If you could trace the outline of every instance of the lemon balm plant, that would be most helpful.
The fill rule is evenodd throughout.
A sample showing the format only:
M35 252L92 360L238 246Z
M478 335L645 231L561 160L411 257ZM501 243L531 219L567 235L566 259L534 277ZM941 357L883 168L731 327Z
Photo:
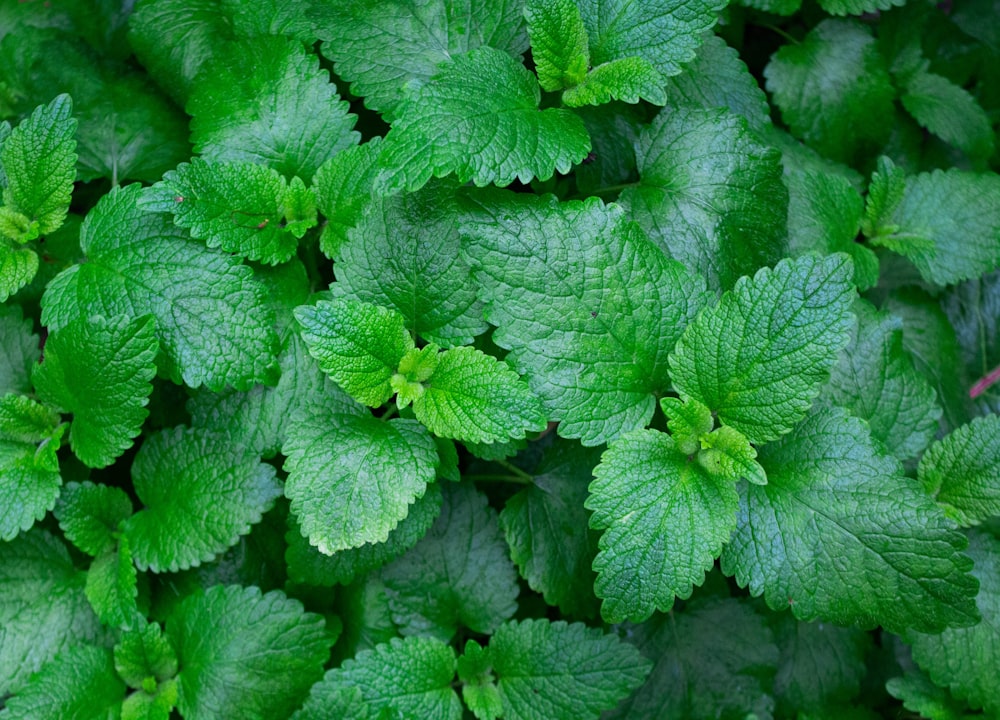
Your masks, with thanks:
M0 719L527 719L1000 717L1000 391L992 384L1000 361L1000 194L996 128L1000 102L1000 13L985 0L955 0L944 7L903 0L685 0L262 0L12 2L0 8L0 321Z

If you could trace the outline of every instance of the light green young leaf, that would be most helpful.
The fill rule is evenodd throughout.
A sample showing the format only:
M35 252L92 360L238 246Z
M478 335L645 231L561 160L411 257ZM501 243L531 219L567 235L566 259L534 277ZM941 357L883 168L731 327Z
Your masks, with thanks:
M918 478L928 493L936 499L947 515L963 526L975 525L1000 514L1000 415L991 415L974 419L933 444L922 457L918 469Z
M84 594L85 574L75 568L67 550L60 540L43 530L33 530L6 542L0 542L0 584L4 589L0 602L0 690L3 695L18 692L28 684L29 677L50 660L75 644L104 641L104 633Z
M886 682L886 689L890 695L902 701L903 707L929 720L969 720L980 715L971 715L966 704L957 700L946 689L936 685L918 668L911 668L903 676L892 678Z
M55 231L65 220L76 175L76 143L74 139L77 123L72 117L73 105L69 95L58 95L48 105L40 106L14 129L0 147L0 162L7 180L3 192L3 202L7 209L21 214L28 222L28 226L22 235L9 238L21 244Z
M237 717L247 720L266 720L276 717L288 717L304 700L311 685L320 679L331 642L322 617L304 611L301 603L276 590L263 594L257 587L215 586L186 598L167 620L166 633L177 653L180 668L178 709L183 717L193 720L221 720Z
M348 103L340 98L325 69L319 67L318 58L306 50L301 42L281 37L260 37L221 46L206 63L195 83L186 109L191 118L191 136L195 151L208 160L259 163L271 167L286 177L298 176L308 183L322 164L340 151L358 144L361 135L353 130L357 117L348 113Z
M472 347L455 347L440 353L438 365L423 386L423 391L413 402L414 414L435 435L464 441L487 443L524 438L526 431L538 432L546 428L546 419L540 402L518 375L503 362Z
M330 258L335 257L341 245L347 241L349 230L357 225L372 197L371 190L380 168L377 163L381 150L382 137L376 137L360 145L344 149L321 165L312 179L318 210L327 219L320 238L320 250Z
M113 651L115 670L128 686L134 689L141 689L147 682L148 677L159 683L172 679L178 672L178 661L173 648L163 633L159 624L154 621L123 631L120 638Z
M744 479L753 484L762 485L766 484L767 480L764 470L756 461L756 451L743 434L729 426L722 426L700 438L701 448L696 457L698 463L714 478L733 481Z
M685 401L671 396L660 398L660 405L667 420L667 424L671 436L679 451L685 455L695 455L701 448L701 439L713 430L715 420L710 409L696 400L689 398Z
M843 253L822 258L812 255L780 262L774 269L762 269L752 278L741 278L731 292L727 292L716 306L703 312L687 329L669 358L674 385L683 398L694 398L710 408L722 422L742 432L753 444L771 441L792 429L805 415L848 338L851 319L849 310L854 294L851 262Z
M37 443L54 438L60 422L60 415L51 407L40 403L27 396L8 393L0 398L0 441L23 443Z
M890 224L890 219L896 212L904 196L906 188L906 180L904 170L896 166L889 157L883 155L878 158L876 168L872 174L865 206L865 216L862 222L862 230L867 237L872 238L886 234L890 235L898 229Z
M523 0L463 0L457 1L427 0L347 0L343 2L314 4L312 17L324 42L322 52L334 62L337 74L351 83L352 94L365 99L366 106L381 113L390 121L396 117L408 82L423 83L436 74L441 63L482 46L489 46L518 57L529 47L523 17Z
M424 85L411 85L399 109L399 115L385 139L379 163L382 168L374 189L387 193L417 190L431 178L454 174L460 183L508 185L517 180L526 183L535 178L546 181L557 171L565 173L585 158L591 147L583 122L571 111L558 108L539 109L541 92L534 74L501 50L483 47L445 62Z
M106 467L129 448L140 431L148 412L145 408L152 389L151 382L156 373L155 361L159 348L155 332L155 324L148 315L131 321L126 315L109 320L99 316L86 320L75 319L49 334L46 342L44 362L33 372L33 381L41 399L73 416L69 437L71 447L79 459L90 467Z
M30 318L25 318L19 305L1 305L0 310L0 396L10 392L25 393L31 391L31 373L40 356L39 337L33 333L33 324Z
M589 69L588 38L577 3L573 0L526 0L524 13L539 85L546 91L556 91L577 86L585 77Z
M741 276L778 261L784 254L787 191L782 182L780 152L761 143L743 120L723 109L665 108L641 134L635 148L641 183L624 191L619 199L627 212L668 255L705 276L711 288L729 288Z
M909 78L900 99L904 107L920 125L946 142L956 147L973 159L984 160L994 153L994 136L989 117L975 98L963 88L944 77L921 70Z
M623 436L610 445L595 470L586 507L593 511L591 527L602 531L600 549L593 566L598 575L594 590L603 601L601 612L605 621L613 623L627 619L646 620L656 609L669 612L676 596L687 598L704 577L735 528L738 497L733 480L711 475L679 450L670 435L654 430L642 430Z
M592 69L579 84L564 91L563 102L570 107L580 107L588 105L601 105L616 100L633 104L645 99L654 104L663 105L666 101L666 95L663 88L664 77L645 60L638 57L625 57L602 64Z
M863 421L851 417L843 409L821 409L814 412L790 434L761 450L759 458L769 477L767 486L740 485L739 527L722 553L722 568L755 595L763 594L772 609L790 608L796 618L870 627L880 624L892 633L908 628L934 632L949 626L974 624L978 619L974 599L978 583L968 572L971 562L961 553L967 542L927 495L904 476L897 460L880 454Z
M424 637L411 637L403 639L395 638L370 650L363 651L340 667L330 671L313 688L303 708L294 715L292 720L321 720L342 716L335 712L342 703L343 694L356 687L360 692L360 700L370 712L361 718L420 718L424 720L461 720L463 713L462 705L453 687L456 665L455 651L440 640Z
M4 229L8 226L4 212L5 208L0 208L0 302L4 302L11 296L30 283L36 276L39 266L39 259L37 253L32 248L15 246L3 236L9 232ZM22 222L18 222L10 232L20 233L28 226Z
M140 317L152 313L161 347L160 369L176 382L218 390L228 384L243 390L257 382L274 381L276 340L273 311L266 307L263 288L248 267L226 253L209 249L192 240L162 215L144 213L135 206L141 190L137 184L111 190L89 213L81 230L81 246L89 262L71 267L53 279L42 299L42 322L53 332L78 319L86 320L95 315ZM170 273L162 272L165 264L172 268Z
M286 231L297 239L301 239L309 229L317 225L318 221L318 215L315 195L313 190L305 185L301 178L296 176L291 179L281 199L281 211L284 218Z
M430 379L439 365L442 354L439 347L432 342L422 348L410 348L399 363L398 371L390 380L392 388L397 393L396 404L399 409L405 408L423 396L425 389L424 383Z
M119 540L117 549L107 551L93 560L88 571L85 592L88 600L101 622L108 626L121 628L130 626L135 620L138 614L136 599L138 594L137 585L137 574L126 536Z
M67 650L41 668L21 691L6 700L3 720L104 720L117 716L124 698L125 686L115 673L111 652L107 649L88 645L80 645Z
M236 445L227 436L181 426L150 436L143 442L132 466L132 476L136 494L145 507L125 521L125 535L129 540L136 564L139 568L162 572L189 568L210 560L236 543L273 505L281 490L273 467L260 462L257 456Z
M311 355L318 361L320 368L353 398L372 407L379 407L393 395L391 379L408 350L414 347L413 339L406 330L404 317L397 312L380 306L343 297L336 297L331 300L322 300L313 306L301 306L295 310L295 316L302 329L302 334Z
M411 504L424 494L428 484L434 481L438 458L436 446L430 434L417 421L399 418L386 422L373 417L341 414L321 405L312 405L291 418L283 453L286 457L284 468L288 473L284 493L291 501L291 511L297 516L301 531L320 552L328 555L369 543L386 542L390 532L409 514Z
M114 548L120 523L132 515L133 509L128 495L121 488L88 482L70 482L62 489L54 514L65 537L83 552L95 557L104 554Z
M493 681L500 701L500 712L476 713L479 720L493 720L499 716L507 720L597 720L605 710L611 709L643 683L652 665L635 648L596 628L589 628L582 624L530 619L503 623L490 638L483 661L488 662L488 681ZM461 674L465 682L464 693L476 686L469 684L474 678ZM459 662L460 674L463 664L464 656Z
M469 343L487 329L470 270L462 256L459 232L456 221L455 188L452 183L434 183L415 193L372 198L367 212L347 233L349 240L341 245L334 256L337 280L332 289L360 300L396 309L404 318L407 329L425 339L447 347Z
M164 175L162 181L144 190L138 201L139 207L150 212L172 213L176 226L189 229L193 237L205 241L208 246L272 265L285 262L293 256L297 247L296 237L284 227L284 212L283 199L287 189L285 179L273 168L248 162L212 162L196 157Z
M1000 697L996 692L996 669L1000 664L1000 540L985 531L970 531L968 554L975 562L971 573L979 582L979 593L976 600L982 621L972 627L949 627L939 634L929 635L913 633L906 637L912 645L914 659L920 667L927 671L935 684L949 688L956 698L964 700L973 708L982 708L987 716L1000 714Z
M461 224L465 247L486 305L486 319L497 327L492 340L509 351L505 361L526 378L533 391L541 398L551 421L560 421L559 435L580 439L585 446L598 445L648 423L655 408L655 394L669 389L666 358L687 324L709 299L703 281L663 254L616 206L605 206L596 197L585 202L558 203L555 198L518 195L496 191L471 194Z
M826 157L849 164L855 159L868 156L877 151L888 138L893 122L895 92L874 38L868 28L854 21L829 19L819 23L800 43L783 45L764 70L768 89L786 124L794 135Z
M121 720L170 720L178 698L177 682L171 681L151 695L145 692L134 692L127 696L122 705Z
M53 428L52 436L40 441L24 441L8 438L0 431L0 541L10 541L22 531L30 529L36 521L40 520L54 507L62 483L57 455L64 427ZM7 398L17 398L8 394Z
M911 356L902 348L902 320L886 312L878 312L868 301L858 300L851 308L859 320L851 331L851 338L823 391L823 396L869 423L872 437L880 441L894 455L901 460L913 458L925 449L936 433L941 412L935 398L935 393L928 380L915 369Z
M394 620L404 635L424 635L445 640L452 639L460 625L478 633L491 633L515 612L518 592L516 573L497 523L496 513L488 506L486 498L467 484L448 484L443 487L444 503L442 511L426 536L412 549L381 570Z

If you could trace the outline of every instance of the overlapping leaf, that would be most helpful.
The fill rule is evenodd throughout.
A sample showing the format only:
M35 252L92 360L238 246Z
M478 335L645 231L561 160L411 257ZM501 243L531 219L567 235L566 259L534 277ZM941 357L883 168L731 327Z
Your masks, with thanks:
M975 419L933 444L922 457L918 469L918 478L926 489L942 506L948 515L964 526L974 525L1000 514L1000 415L992 415Z

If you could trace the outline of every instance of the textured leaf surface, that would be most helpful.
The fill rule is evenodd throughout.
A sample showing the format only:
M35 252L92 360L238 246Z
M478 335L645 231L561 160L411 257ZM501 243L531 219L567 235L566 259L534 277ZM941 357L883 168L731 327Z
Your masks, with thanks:
M48 438L38 441L25 441L9 437L0 431L0 542L14 539L22 530L28 530L54 506L62 483L57 455L62 430L58 430L54 438ZM8 394L7 398L17 398Z
M975 98L964 89L942 76L927 72L919 72L910 78L900 99L903 106L917 121L920 125L973 158L986 158L993 154L994 138L989 117Z
M337 74L350 82L353 94L365 99L366 106L382 113L389 119L393 119L403 98L403 88L410 81L424 82L435 75L440 64L456 56L482 46L489 46L518 56L529 47L523 17L523 0L462 0L458 2L403 0L384 2L373 0L348 0L347 2L318 4L312 13L324 41L322 52L334 61Z
M4 302L12 295L31 282L36 276L39 266L39 261L37 253L29 247L12 247L5 238L0 237L0 302Z
M107 551L93 560L88 571L85 592L88 600L101 622L108 626L121 628L130 626L135 620L138 614L137 601L137 573L129 547L127 538L122 537L116 550Z
M762 269L752 278L743 278L714 307L702 313L687 329L669 358L674 385L682 396L696 399L718 414L719 420L745 434L752 443L768 442L791 430L810 407L822 381L826 379L838 353L846 343L851 317L848 311L854 294L851 262L840 254L822 258L813 255L781 262L773 269Z
M433 439L421 425L414 420L396 419L386 422L375 418L341 414L321 406L312 406L292 418L283 452L287 459L284 467L288 474L285 490L302 531L321 552L329 554L370 543L386 542L390 532L406 517L413 502L424 494L427 484L434 481L439 457Z
M0 397L10 392L25 393L31 390L31 372L40 355L39 338L33 333L32 320L24 317L21 309L18 305L0 306Z
M584 445L596 445L649 423L655 404L654 393L668 389L666 358L687 323L708 300L702 280L665 256L614 206L605 206L595 199L582 203L559 203L553 198L532 198L497 192L472 195L461 226L466 248L486 304L486 319L497 327L492 340L510 351L505 360L526 377L533 391L542 399L551 420L560 421L559 433L566 438L580 438Z
M526 0L524 12L539 84L546 91L555 91L573 87L583 80L589 70L589 57L588 38L578 6L574 0Z
M838 409L820 409L809 416L793 433L762 449L759 458L769 477L767 486L742 485L738 527L722 555L722 568L757 595L763 593L770 608L790 608L795 617L870 627L879 624L894 633L906 628L935 631L949 625L967 625L977 620L974 603L977 581L967 573L970 561L960 553L967 543L928 496L903 476L897 460L879 454L863 422Z
M377 163L381 150L381 137L376 137L360 145L347 148L335 155L320 166L313 179L313 189L316 195L317 207L326 219L320 239L320 248L329 257L334 257L342 244L348 240L348 231L359 223L370 200L372 187L379 170Z
M570 107L578 107L588 105L600 105L616 100L634 104L645 98L655 104L664 104L663 76L646 61L637 57L625 57L602 64L590 71L581 83L563 93L563 102Z
M840 16L847 15L861 15L867 13L874 13L880 10L887 10L894 6L902 5L906 0L819 0L819 4L827 13Z
M519 62L502 51L484 46L441 65L436 74L421 86L411 86L383 146L380 164L383 169L374 187L381 191L417 190L431 178L454 174L461 183L508 185L517 179L525 183L535 178L546 180L556 172L566 173L590 151L590 141L582 121L570 111L558 108L538 109L542 95L535 76Z
M748 128L745 121L725 111L696 108L667 108L641 133L635 147L640 181L637 187L627 188L620 199L629 214L670 256L705 276L711 288L729 288L741 276L778 261L784 254L787 191L782 183L780 153L761 144Z
M131 446L148 414L145 408L152 389L151 382L156 373L155 360L159 347L155 332L155 325L149 317L132 320L124 316L108 320L98 316L85 321L73 320L47 336L44 361L32 375L40 398L73 416L69 438L72 449L79 459L90 467L106 467Z
M712 476L678 449L672 437L656 430L644 430L623 436L611 445L595 469L586 506L593 511L591 526L603 532L593 568L598 574L594 592L603 599L601 615L612 624L630 618L643 621L656 609L668 612L677 596L689 598L694 585L699 585L736 526L737 494L732 480Z
M382 574L389 596L393 619L404 635L425 635L445 640L452 638L460 625L479 633L490 633L514 614L518 592L515 569L509 558L507 548L499 529L495 512L487 506L486 498L468 485L444 485L444 504L440 515L425 537L411 550L383 569Z
M358 144L360 135L352 130L357 117L348 113L348 104L341 100L326 70L320 68L317 58L305 50L301 43L287 38L267 37L225 45L217 50L196 82L186 109L192 117L191 136L195 151L208 160L256 163L267 165L287 177L298 176L308 183L323 163L339 151Z
M88 215L81 230L81 246L89 261L64 271L50 284L43 299L42 323L55 331L77 318L154 315L160 345L166 356L162 367L174 381L218 390L227 384L244 389L258 381L274 380L274 353L277 343L272 314L264 305L263 287L253 278L251 270L229 255L203 247L171 224L165 216L144 213L135 206L141 189L136 185L111 190Z
M1000 514L1000 416L992 415L975 419L933 444L922 457L918 469L918 478L925 488L942 506L948 515L964 526L974 525Z
M178 707L183 717L192 720L219 720L236 716L250 720L288 716L304 699L310 686L320 678L323 665L328 658L330 642L321 616L304 612L301 604L278 591L263 594L256 588L216 586L184 600L168 621L166 631L176 651L181 669L179 676L180 693Z
M284 35L298 39L307 44L312 44L316 39L312 23L303 10L308 6L308 2L287 2L283 0L259 0L249 5L241 0L221 0L221 4L232 24L232 31L235 36L249 38L272 35Z
M54 513L66 538L82 551L95 557L112 549L116 541L114 536L118 531L119 524L132 515L132 504L127 494L121 488L88 482L69 482L62 490Z
M185 569L206 562L233 545L256 524L281 493L273 467L259 462L258 457L235 445L225 436L191 428L178 427L146 438L131 468L135 491L145 507L126 521L125 529L138 567L159 572Z
M886 690L894 697L902 701L904 707L929 720L965 720L976 716L969 715L966 704L955 699L947 690L936 685L918 668L909 669L904 676L893 678L886 682Z
M159 681L167 680L177 675L178 663L174 650L165 636L159 624L152 622L123 631L120 639L114 648L114 663L117 674L131 687L138 689L149 676Z
M440 640L423 637L410 637L403 639L395 638L370 650L364 651L327 674L312 690L303 708L293 716L293 720L319 720L337 716L341 697L352 688L360 689L360 700L370 711L370 717L389 717L420 718L428 720L461 720L463 713L462 705L452 686L455 674L456 660L454 650Z

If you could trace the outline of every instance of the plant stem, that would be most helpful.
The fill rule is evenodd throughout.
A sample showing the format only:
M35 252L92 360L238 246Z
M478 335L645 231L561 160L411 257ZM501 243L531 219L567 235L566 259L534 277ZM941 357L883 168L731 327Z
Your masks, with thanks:
M531 484L531 480L523 478L519 476L500 474L471 474L469 475L463 475L463 479L470 480L474 482L494 482L511 483L525 485Z
M979 380L970 388L969 393L970 398L975 398L982 394L991 386L1000 380L1000 365L991 371Z
M522 470L508 461L500 459L495 462L503 467L515 476L519 478L521 482L528 483L533 483L534 479L532 475Z

